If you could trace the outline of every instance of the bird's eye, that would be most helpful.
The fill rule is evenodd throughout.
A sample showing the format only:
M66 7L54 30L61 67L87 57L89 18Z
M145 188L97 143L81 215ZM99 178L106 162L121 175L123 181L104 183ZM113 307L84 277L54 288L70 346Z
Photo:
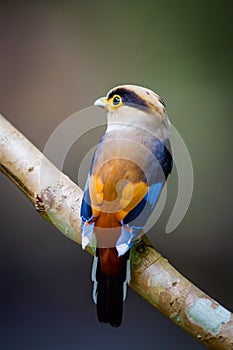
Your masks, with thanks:
M112 106L116 107L121 105L122 104L122 100L121 96L117 95L114 95L111 102Z

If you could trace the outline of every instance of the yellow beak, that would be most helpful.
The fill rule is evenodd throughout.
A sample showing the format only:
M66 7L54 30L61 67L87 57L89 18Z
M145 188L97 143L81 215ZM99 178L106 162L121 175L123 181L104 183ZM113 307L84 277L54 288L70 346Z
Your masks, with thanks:
M94 105L102 108L106 108L107 100L107 98L106 97L102 97L98 99L94 102Z

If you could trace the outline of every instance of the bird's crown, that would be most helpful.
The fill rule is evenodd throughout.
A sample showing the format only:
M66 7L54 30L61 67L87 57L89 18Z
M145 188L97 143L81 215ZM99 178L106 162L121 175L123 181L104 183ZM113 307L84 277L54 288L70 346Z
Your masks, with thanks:
M166 113L166 107L164 102L161 97L151 90L147 88L139 86L133 85L122 85L116 87L112 89L107 93L106 100L108 107L114 110L124 105L144 110L148 112L154 113L156 112L160 114Z

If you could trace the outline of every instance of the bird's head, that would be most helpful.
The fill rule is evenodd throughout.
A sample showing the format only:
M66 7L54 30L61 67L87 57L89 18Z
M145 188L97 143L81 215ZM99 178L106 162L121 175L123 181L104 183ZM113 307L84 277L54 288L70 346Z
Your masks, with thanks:
M108 113L108 117L109 121L118 122L126 122L137 120L141 117L144 118L149 116L152 120L156 119L162 122L167 122L167 113L165 105L161 97L151 90L147 88L139 86L133 85L122 85L114 88L109 91L105 97L100 98L95 101L94 105L98 106L105 109Z

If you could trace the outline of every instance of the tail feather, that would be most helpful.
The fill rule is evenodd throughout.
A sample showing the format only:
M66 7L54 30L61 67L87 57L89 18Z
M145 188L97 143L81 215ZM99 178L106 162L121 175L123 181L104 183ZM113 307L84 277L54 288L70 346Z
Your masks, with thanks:
M123 309L123 285L122 281L118 278L114 277L105 276L98 282L97 289L97 317L100 322L109 323L112 327L119 327L122 321Z
M127 263L129 258L129 251L124 256L118 257L117 253L115 248L110 248L108 253L111 257L110 262L108 259L102 260L101 257L102 249L106 248L97 248L96 252L96 256L93 265L92 275L92 279L94 282L93 298L97 306L97 316L99 321L105 323L109 323L113 327L118 327L122 324L123 306L123 302L125 298L126 292L126 285L129 274L127 271L127 267L129 267L129 263ZM103 265L112 262L112 256L117 257L118 267L116 271L116 266L112 268L108 265L108 269L106 272ZM114 271L113 275L110 271Z

